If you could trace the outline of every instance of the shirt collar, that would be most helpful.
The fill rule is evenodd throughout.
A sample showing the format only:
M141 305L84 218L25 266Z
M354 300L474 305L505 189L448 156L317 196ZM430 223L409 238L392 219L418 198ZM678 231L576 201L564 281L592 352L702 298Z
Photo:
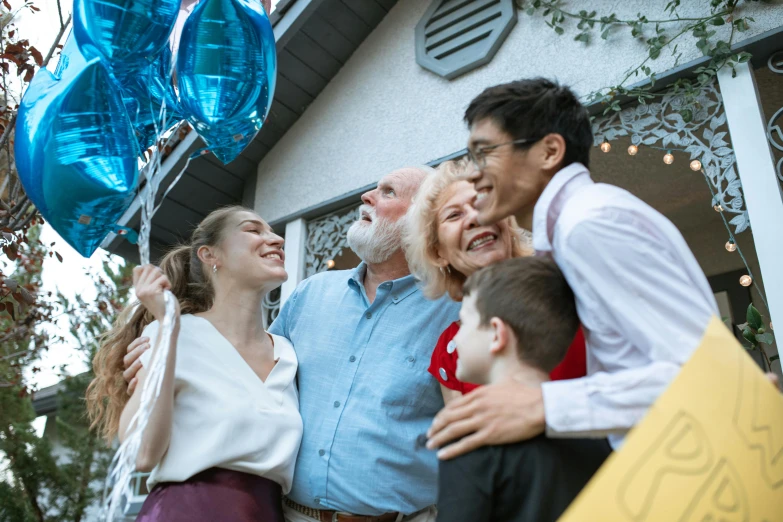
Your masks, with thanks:
M533 223L533 246L536 251L547 252L552 250L549 226L553 224L559 214L561 207L555 203L562 203L561 195L566 192L566 186L574 179L585 174L589 178L589 171L582 163L573 163L557 172L547 185L538 200L534 208Z
M401 278L396 279L390 282L392 286L390 290L393 294L393 302L397 303L417 290L418 286L414 275L408 275ZM362 261L358 266L351 271L351 275L347 283L357 290L363 289L363 281L366 273L367 267L366 263Z

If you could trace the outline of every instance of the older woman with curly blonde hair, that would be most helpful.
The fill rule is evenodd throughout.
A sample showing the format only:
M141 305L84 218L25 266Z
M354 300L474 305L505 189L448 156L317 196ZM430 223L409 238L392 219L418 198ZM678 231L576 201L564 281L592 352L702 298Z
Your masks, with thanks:
M411 271L422 282L424 295L434 300L447 293L456 302L462 299L462 288L467 277L477 270L503 260L532 254L532 249L512 216L492 226L480 226L476 220L476 211L472 205L476 193L472 184L464 179L470 166L466 159L443 162L432 175L425 179L415 197L407 215L406 232L406 252ZM455 322L442 333L433 352L429 372L440 382L445 402L474 389L476 385L459 381L456 376L458 354L453 339L459 329L459 323ZM586 375L585 342L580 328L565 358L551 374L552 379L568 379Z

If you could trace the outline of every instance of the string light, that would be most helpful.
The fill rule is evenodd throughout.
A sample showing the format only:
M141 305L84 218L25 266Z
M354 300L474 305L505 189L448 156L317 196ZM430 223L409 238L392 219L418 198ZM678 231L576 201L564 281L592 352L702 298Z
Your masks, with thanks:
M730 239L725 245L725 249L729 252L735 252L737 248L736 244L733 239Z
M701 162L697 159L694 160L690 162L690 166L691 170L696 171L697 171L701 170L702 166Z
M331 269L335 267L335 261L331 259L330 259L326 261L326 263L327 269Z
M742 276L741 276L739 281L742 286L745 287L749 287L753 282L752 278L748 275L744 275Z
M605 141L601 143L600 148L604 153L606 153L610 152L611 148L611 144L607 141Z
M627 150L628 154L632 156L636 155L638 152L638 148L637 146L632 144L632 145L629 146Z
M674 157L670 150L664 155L663 159L664 163L668 165L672 164L674 161Z

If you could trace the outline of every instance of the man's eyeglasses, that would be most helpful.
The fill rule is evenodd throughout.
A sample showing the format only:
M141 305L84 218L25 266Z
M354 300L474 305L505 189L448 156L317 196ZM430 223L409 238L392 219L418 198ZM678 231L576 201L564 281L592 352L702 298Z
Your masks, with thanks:
M477 169L482 170L486 165L486 154L500 147L508 145L516 145L530 143L537 141L533 139L519 139L517 140L479 147L474 150L468 149L468 157Z

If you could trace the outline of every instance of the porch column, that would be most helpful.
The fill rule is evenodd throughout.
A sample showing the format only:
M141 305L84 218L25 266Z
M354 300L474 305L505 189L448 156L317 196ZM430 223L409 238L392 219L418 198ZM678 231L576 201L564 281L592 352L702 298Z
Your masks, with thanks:
M286 223L285 236L285 269L289 276L287 281L281 287L280 307L282 308L285 302L295 289L298 283L302 281L304 277L305 260L306 252L307 227L305 219L300 218Z
M769 308L770 319L777 328L778 338L783 330L783 234L783 196L776 174L775 164L766 133L766 122L761 106L753 72L749 62L736 65L736 77L732 77L732 70L725 66L717 75L724 104L730 135L750 221Z

